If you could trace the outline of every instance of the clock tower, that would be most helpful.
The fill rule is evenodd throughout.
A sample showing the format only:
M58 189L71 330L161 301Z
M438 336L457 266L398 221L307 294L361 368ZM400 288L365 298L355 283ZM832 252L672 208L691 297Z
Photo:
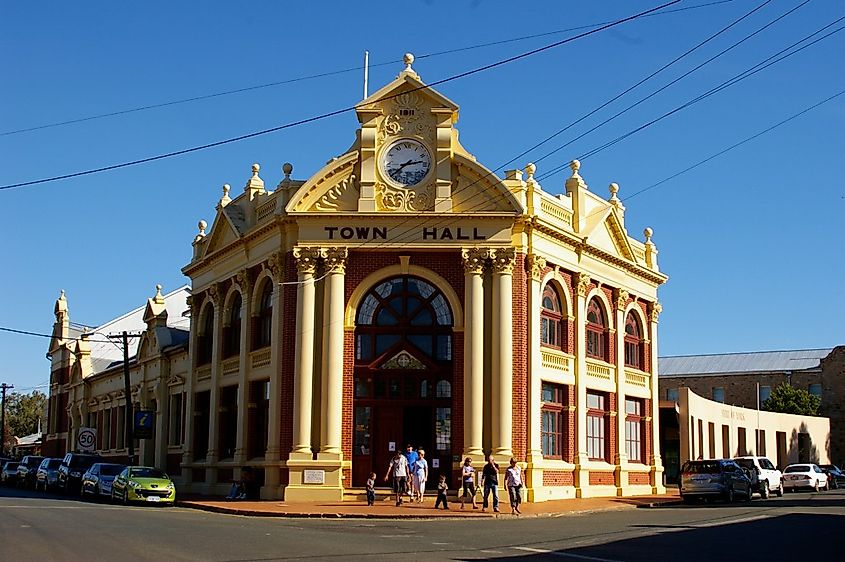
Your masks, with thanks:
M457 121L458 105L425 85L412 67L414 56L407 53L404 57L405 67L395 80L361 102L356 108L360 124L360 188L358 202L358 212L395 212L399 213L448 212L453 211L451 194L453 179L452 156L457 140L457 132L452 125Z

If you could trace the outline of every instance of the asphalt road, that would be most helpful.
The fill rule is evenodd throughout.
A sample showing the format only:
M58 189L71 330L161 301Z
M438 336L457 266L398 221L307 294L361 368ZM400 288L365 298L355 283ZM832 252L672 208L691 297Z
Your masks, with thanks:
M678 560L761 560L842 559L845 530L845 490L817 493L790 493L786 497L742 503L632 509L557 517L515 519L509 516L494 520L335 520L255 518L210 513L191 509L138 506L122 507L0 488L0 560L87 560L293 560L313 557L324 560L476 560L480 559L515 560L629 561Z

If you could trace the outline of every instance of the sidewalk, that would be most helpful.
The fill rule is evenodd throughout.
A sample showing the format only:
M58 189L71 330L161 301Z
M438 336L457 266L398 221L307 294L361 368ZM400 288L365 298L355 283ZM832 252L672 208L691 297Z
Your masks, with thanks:
M459 502L450 502L450 510L434 509L434 497L427 497L422 504L406 503L397 507L390 501L376 501L375 506L367 506L365 501L348 501L316 504L306 503L291 504L276 500L258 501L229 501L208 497L195 497L177 501L177 506L235 515L270 517L343 518L381 518L386 519L409 518L413 519L434 518L477 518L512 517L506 493L500 506L501 513L493 513L491 509L483 513L480 508L474 511L469 503L462 511ZM669 489L666 495L648 496L573 499L548 501L539 503L525 503L521 505L522 517L555 517L600 511L643 508L680 502L677 489Z

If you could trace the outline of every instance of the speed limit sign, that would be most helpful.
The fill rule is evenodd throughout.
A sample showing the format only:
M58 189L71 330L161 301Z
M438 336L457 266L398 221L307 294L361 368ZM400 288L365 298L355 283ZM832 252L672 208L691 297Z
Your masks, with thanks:
M92 428L83 427L78 429L77 440L77 450L81 452L92 452L95 450L96 442L96 429Z

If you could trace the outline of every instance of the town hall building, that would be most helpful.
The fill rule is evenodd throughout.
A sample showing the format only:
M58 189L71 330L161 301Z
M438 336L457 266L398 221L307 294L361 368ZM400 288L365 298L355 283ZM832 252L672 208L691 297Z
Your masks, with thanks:
M260 482L262 497L299 501L338 500L363 485L370 471L383 475L394 452L410 444L425 450L432 475L445 474L454 490L463 459L470 456L478 468L490 453L505 467L512 456L524 467L528 500L662 493L662 467L658 447L657 327L660 310L656 289L668 279L659 270L650 228L641 242L628 234L618 186L611 183L607 199L590 190L575 160L561 196L543 191L532 163L501 178L482 164L458 141L458 105L424 84L406 54L404 69L395 80L355 106L360 125L352 145L306 180L295 180L289 163L275 190L267 189L257 164L240 194L225 186L211 226L200 220L191 261L182 271L190 280L189 333L181 349L159 359L186 365L177 382L185 413L178 472L180 491L223 494L247 466ZM97 403L97 375L80 404ZM172 415L161 398L154 408L158 417ZM147 330L156 320L155 310L145 316Z

